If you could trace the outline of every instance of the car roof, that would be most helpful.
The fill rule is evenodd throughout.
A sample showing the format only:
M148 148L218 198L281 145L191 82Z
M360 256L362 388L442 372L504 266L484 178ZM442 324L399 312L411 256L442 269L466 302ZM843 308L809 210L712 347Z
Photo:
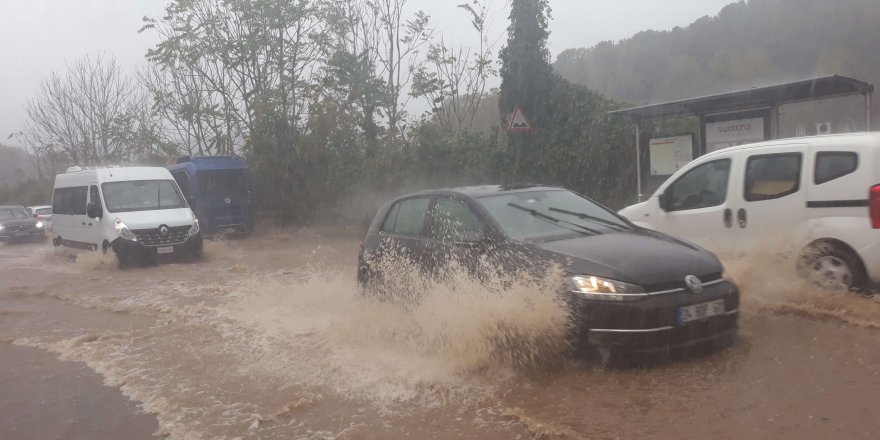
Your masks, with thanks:
M39 209L52 208L52 205L34 205L32 206L28 206L28 208L33 209Z
M497 195L521 193L526 192L567 190L564 188L546 185L532 184L506 184L502 185L490 185L459 187L441 189L429 190L409 194L399 197L402 198L417 196L452 195L460 195L473 198L478 198Z
M831 139L849 139L867 142L873 140L880 140L880 132L860 132L856 133L845 133L803 137L799 137L780 139L747 144L723 148L706 154L700 158L709 158L718 155L746 150L767 148L768 149L773 147L797 144L813 144L816 140Z
M170 170L177 170L189 168L199 171L204 170L247 170L248 166L240 156L199 156L201 157L183 158L177 163L166 167Z
M0 205L0 209L24 209L24 207L20 205Z

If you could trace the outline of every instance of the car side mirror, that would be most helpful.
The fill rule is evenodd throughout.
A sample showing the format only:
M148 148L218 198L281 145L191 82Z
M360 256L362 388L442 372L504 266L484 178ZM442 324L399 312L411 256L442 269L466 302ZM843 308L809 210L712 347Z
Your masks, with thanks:
M94 202L90 202L87 206L87 215L89 218L96 219L101 218L103 214L101 208Z
M668 190L662 193L658 196L658 200L660 208L665 211L669 211L670 197Z

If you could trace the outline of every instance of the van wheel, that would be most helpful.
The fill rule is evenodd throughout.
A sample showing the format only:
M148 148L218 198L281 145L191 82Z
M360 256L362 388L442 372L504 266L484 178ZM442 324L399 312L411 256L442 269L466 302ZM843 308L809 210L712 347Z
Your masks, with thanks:
M812 245L803 252L798 264L800 272L812 283L824 289L833 290L862 290L866 284L866 275L860 260L853 252L844 246L828 242L821 242Z

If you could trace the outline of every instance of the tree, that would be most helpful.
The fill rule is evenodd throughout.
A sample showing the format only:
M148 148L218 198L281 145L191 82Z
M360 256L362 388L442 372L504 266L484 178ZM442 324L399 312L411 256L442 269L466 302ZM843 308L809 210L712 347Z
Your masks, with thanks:
M513 0L508 29L508 42L501 52L501 81L499 108L504 125L517 106L531 118L532 130L547 130L546 115L554 111L547 103L555 77L549 62L549 52L547 48L549 7L548 0ZM529 134L513 133L509 135L509 142L514 154L512 176L515 180L520 178L523 151L527 143L525 138ZM531 143L532 152L540 154L539 146Z
M149 114L144 112L136 86L132 78L124 74L114 58L100 55L86 57L68 66L64 73L52 72L49 77L41 82L38 97L28 102L26 109L29 119L27 127L23 132L28 149L40 157L51 158L54 162L59 155L62 161L73 164L94 165L133 160L155 148L156 127L152 122ZM140 142L132 142L136 137Z
M474 49L462 46L449 46L442 40L438 43L431 43L427 52L426 61L415 69L411 94L428 100L432 107L432 120L437 121L444 130L455 135L473 129L477 115L486 96L487 80L497 74L493 65L492 48L488 40L486 25L489 8L485 1L473 0L470 4L466 3L457 6L469 14L471 25L478 35L480 44Z
M502 50L500 56L501 65L500 110L503 118L509 116L518 105L531 116L540 118L541 111L544 104L542 99L550 88L553 77L552 69L549 63L550 55L547 48L548 28L548 17L550 9L548 0L512 0L507 44Z

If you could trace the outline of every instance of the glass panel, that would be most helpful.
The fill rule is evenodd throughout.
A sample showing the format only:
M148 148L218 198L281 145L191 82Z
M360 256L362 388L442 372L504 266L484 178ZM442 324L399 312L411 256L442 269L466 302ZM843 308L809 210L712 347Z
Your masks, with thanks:
M726 200L731 160L723 159L702 164L689 171L682 176L667 189L668 206L670 211L679 211L711 207L723 204Z
M198 180L200 195L210 197L225 197L239 195L245 193L247 186L246 175L244 170L209 170L205 171L198 171L196 175Z
M416 236L423 236L424 222L427 210L430 202L430 198L416 198L402 201L399 204L398 212L394 230L394 233L401 235Z
M746 201L759 201L777 199L795 193L799 190L801 159L801 153L789 153L785 154L760 155L750 157L747 164L744 196Z
M186 205L173 180L142 180L140 181L131 181L104 183L102 187L107 210L111 212L119 212L140 211L184 208Z
M550 191L530 191L485 197L476 199L511 238L521 240L534 240L545 241L630 229L629 225L615 214L586 198L567 190L552 190Z
M816 184L821 184L844 176L853 172L857 169L858 159L858 155L853 152L818 152L816 158L816 162L814 180Z
M70 192L68 202L70 203L69 208L69 212L74 215L86 215L86 210L88 190L88 186L77 187L69 188Z
M399 210L401 203L396 203L389 212L386 218L382 228L382 232L388 232L392 233L395 231L395 227Z
M432 238L439 240L443 240L458 241L467 235L482 234L484 231L484 225L476 214L462 201L450 198L438 198L434 211L432 233Z

